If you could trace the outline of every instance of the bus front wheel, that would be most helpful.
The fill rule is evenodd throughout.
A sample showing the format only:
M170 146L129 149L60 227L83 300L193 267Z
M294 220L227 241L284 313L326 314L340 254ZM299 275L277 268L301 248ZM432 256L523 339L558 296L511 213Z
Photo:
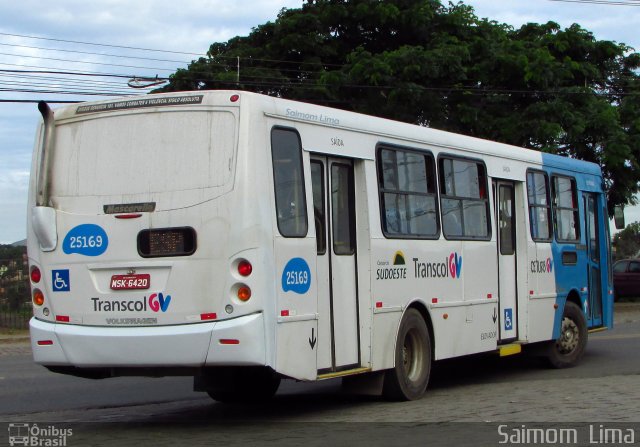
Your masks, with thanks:
M422 397L426 389L429 380L432 356L431 351L431 339L424 318L416 309L409 308L403 317L396 342L395 355L395 367L386 371L383 388L383 395L387 398L394 400L415 400Z
M549 343L547 357L549 364L555 368L565 368L575 366L582 357L586 348L588 333L586 318L580 307L572 302L566 302L562 318L560 333L558 339Z

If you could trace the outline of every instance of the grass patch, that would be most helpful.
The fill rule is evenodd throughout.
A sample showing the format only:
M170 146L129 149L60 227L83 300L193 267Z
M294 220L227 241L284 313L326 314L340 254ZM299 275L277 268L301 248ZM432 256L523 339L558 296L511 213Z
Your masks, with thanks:
M29 337L29 330L27 329L22 329L4 328L0 327L0 335L21 336Z

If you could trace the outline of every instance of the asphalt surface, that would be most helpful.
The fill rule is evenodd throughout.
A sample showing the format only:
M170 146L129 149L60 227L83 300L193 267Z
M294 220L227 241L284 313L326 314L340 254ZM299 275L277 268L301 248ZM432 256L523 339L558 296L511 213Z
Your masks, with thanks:
M499 445L498 426L504 424L517 428L528 425L575 427L581 435L601 426L635 430L635 443L640 437L640 303L622 303L616 307L616 324L613 330L591 335L584 359L578 367L562 370L544 368L537 358L514 356L501 359L494 356L476 356L435 363L429 388L423 399L411 402L387 402L375 397L354 396L342 392L339 380L310 383L284 382L273 401L264 404L228 405L217 403L204 394L193 392L191 378L119 378L97 381L54 374L31 361L29 345L15 336L0 341L0 421L45 426L70 427L76 430L66 445L295 445L421 445ZM0 422L0 445L6 440Z

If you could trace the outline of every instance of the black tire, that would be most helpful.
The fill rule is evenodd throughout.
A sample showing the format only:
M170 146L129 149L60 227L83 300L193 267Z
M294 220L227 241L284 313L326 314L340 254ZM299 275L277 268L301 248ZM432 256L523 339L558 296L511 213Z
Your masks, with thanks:
M573 302L566 302L564 310L561 325L560 335L558 339L549 343L547 355L547 359L550 365L554 368L566 368L575 366L581 359L586 348L588 336L587 322L584 314L581 308Z
M220 402L229 403L248 403L263 402L271 399L276 394L282 378L269 368L229 368L217 371L207 378L208 386L206 390L207 394L213 399Z
M424 394L429 381L432 357L431 346L431 339L424 318L416 309L411 308L407 310L402 320L396 341L395 356L395 367L386 371L383 388L383 394L386 398L394 400L413 400L420 399Z

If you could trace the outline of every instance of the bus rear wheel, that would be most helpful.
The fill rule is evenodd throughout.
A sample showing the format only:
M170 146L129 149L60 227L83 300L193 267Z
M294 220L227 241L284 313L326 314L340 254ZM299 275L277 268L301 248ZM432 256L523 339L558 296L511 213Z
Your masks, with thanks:
M407 310L401 323L396 342L395 357L395 367L386 371L383 388L383 394L386 398L394 400L416 400L423 396L429 381L432 357L431 350L431 339L424 318L416 309L411 308Z
M558 339L549 343L547 358L550 365L555 368L565 368L575 366L583 356L586 347L588 335L587 322L584 314L579 306L572 302L566 302L562 318L560 334Z
M206 378L207 382L206 391L211 398L217 401L225 403L241 403L262 402L271 399L276 393L279 387L281 380L280 376L269 368L263 367L246 367L244 368L226 368L217 370L212 373Z

